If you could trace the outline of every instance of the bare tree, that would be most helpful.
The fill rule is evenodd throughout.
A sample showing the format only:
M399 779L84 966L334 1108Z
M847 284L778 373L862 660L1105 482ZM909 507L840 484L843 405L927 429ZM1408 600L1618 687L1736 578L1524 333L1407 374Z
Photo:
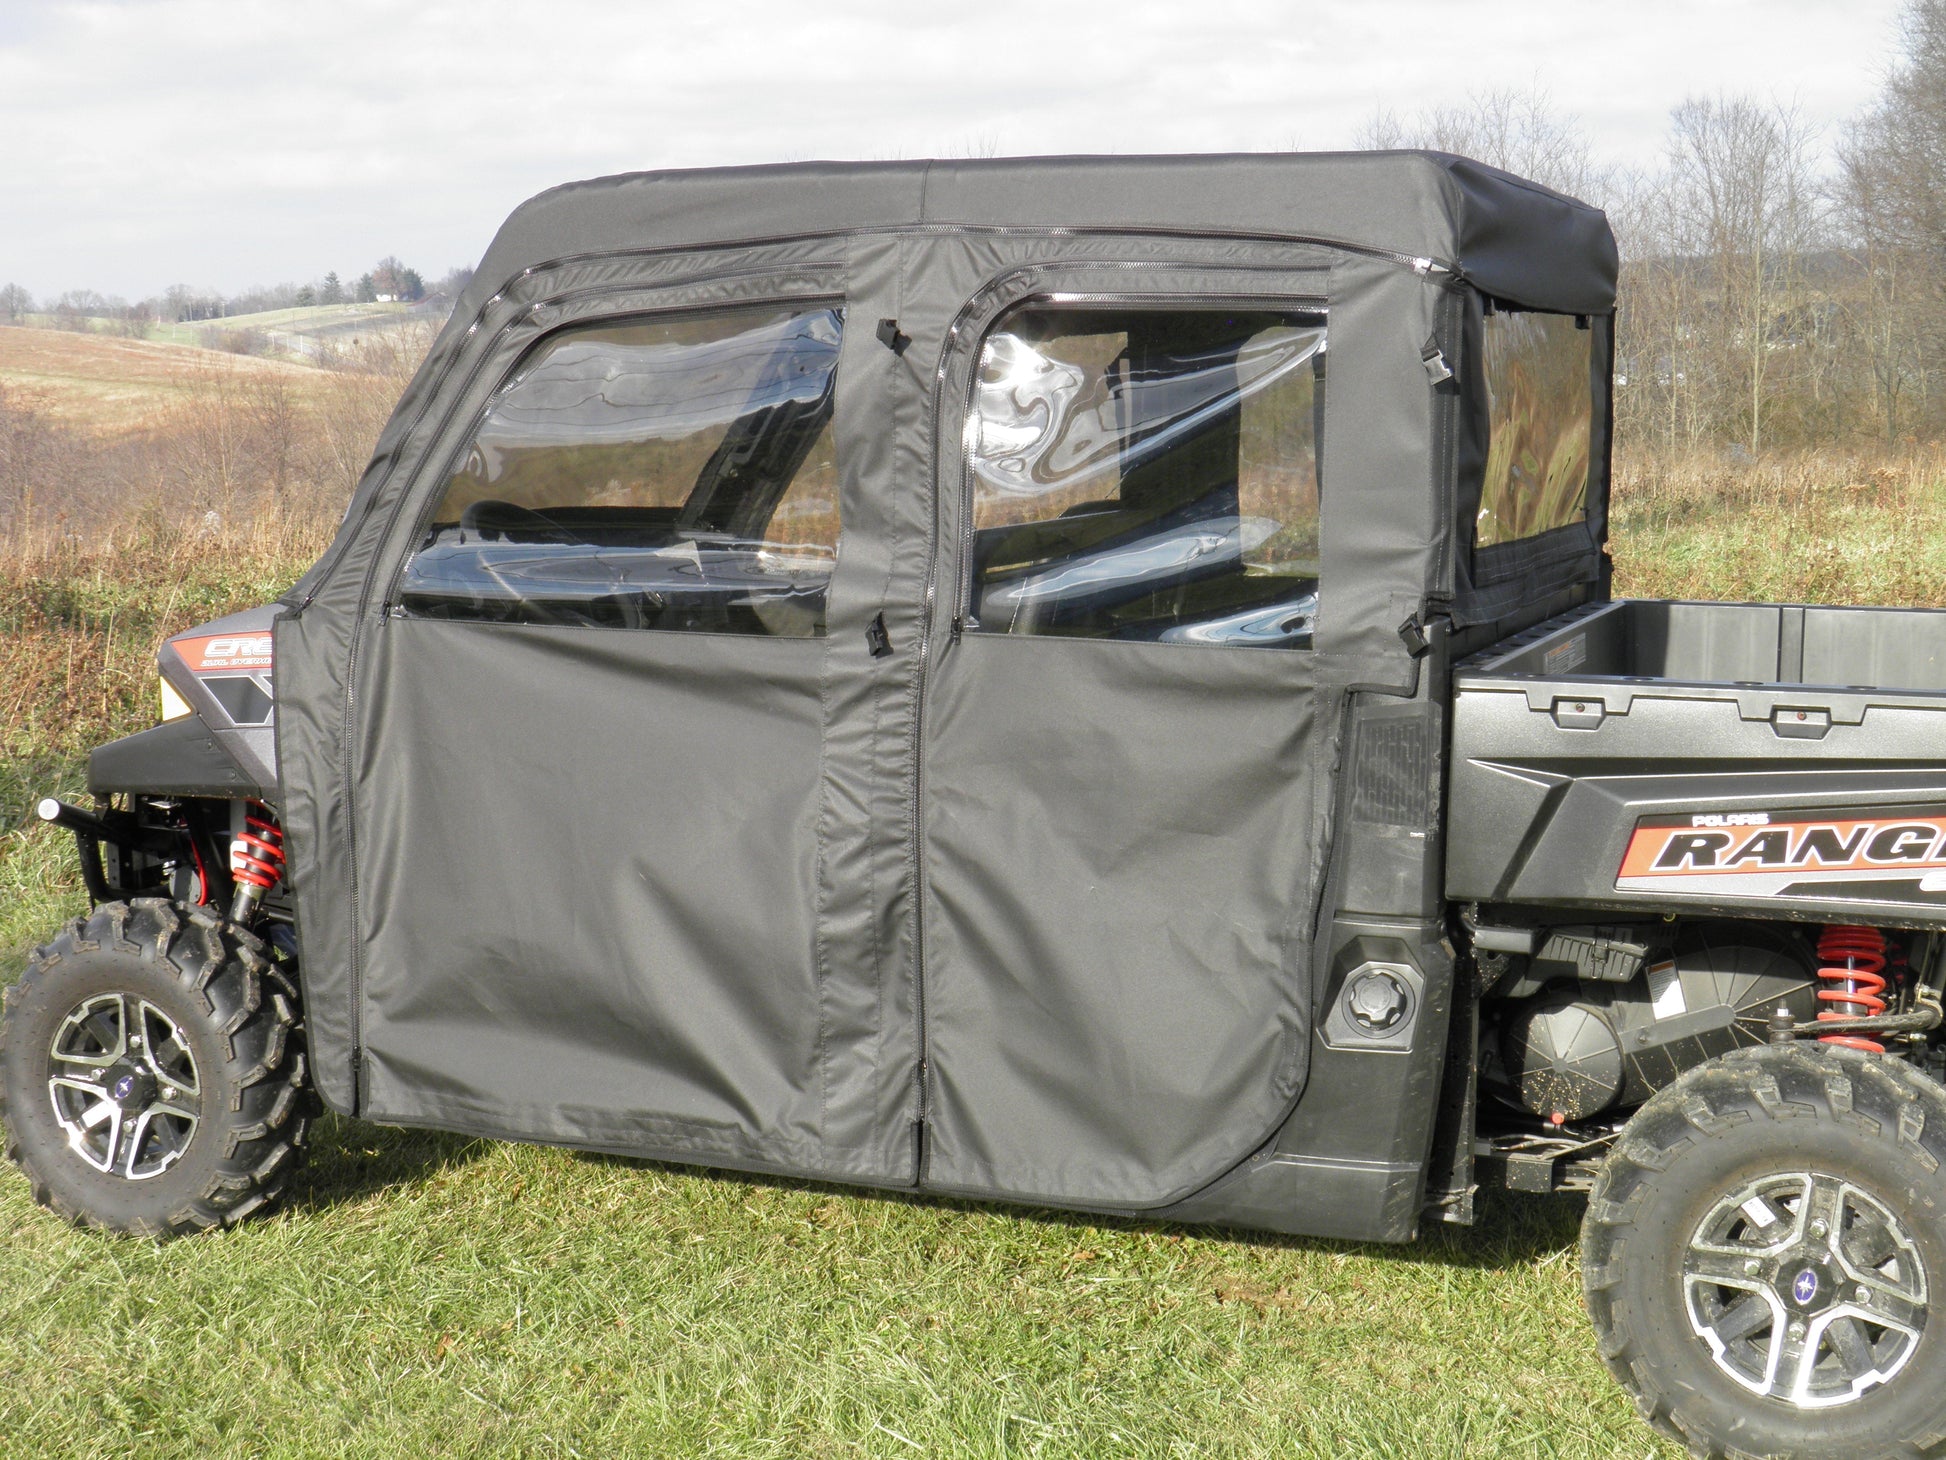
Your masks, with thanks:
M1495 89L1463 105L1435 107L1405 118L1386 109L1372 115L1364 128L1360 145L1368 149L1421 148L1464 155L1586 201L1602 203L1611 183L1610 170L1598 165L1578 117L1559 110L1546 90Z
M1833 190L1846 243L1868 286L1854 307L1856 334L1869 364L1876 404L1888 440L1896 440L1905 421L1929 408L1930 363L1946 345L1946 0L1913 0L1903 16L1904 61L1890 72L1881 99L1851 126L1838 149L1839 164ZM1906 401L1915 390L1920 399L1909 408Z
M1761 105L1743 98L1690 99L1674 109L1669 147L1669 184L1675 208L1669 216L1675 252L1703 259L1719 326L1716 330L1721 379L1741 397L1741 405L1724 409L1742 420L1742 433L1752 454L1763 448L1766 395L1773 377L1772 354L1787 341L1788 318L1802 303L1800 267L1805 253L1818 242L1820 214L1810 163L1811 135L1793 108Z
M34 302L30 293L23 287L12 283L0 287L0 321L10 324L17 323L34 309Z

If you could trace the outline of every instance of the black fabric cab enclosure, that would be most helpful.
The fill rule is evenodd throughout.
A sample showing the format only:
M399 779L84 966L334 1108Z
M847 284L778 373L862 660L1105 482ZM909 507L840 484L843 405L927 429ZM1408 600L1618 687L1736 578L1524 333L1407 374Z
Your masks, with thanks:
M387 428L332 548L286 599L275 629L279 768L315 1074L330 1104L372 1118L741 1169L1360 1236L1405 1237L1417 1219L1453 969L1440 926L1439 701L1420 658L1427 636L1497 633L1602 584L1612 243L1600 213L1460 158L1393 154L794 166L634 175L544 193L509 219ZM1378 958L1413 992L1403 1020L1349 1037L1332 1021L1347 974Z

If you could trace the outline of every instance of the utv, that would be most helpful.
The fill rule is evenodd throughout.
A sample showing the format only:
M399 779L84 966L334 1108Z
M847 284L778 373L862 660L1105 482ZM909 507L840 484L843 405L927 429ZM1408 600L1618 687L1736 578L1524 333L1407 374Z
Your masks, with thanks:
M316 1100L357 1117L734 1169L1353 1240L1409 1241L1425 1221L1470 1222L1481 1186L1586 1194L1585 1291L1605 1358L1652 1423L1705 1454L1912 1455L1946 1448L1946 1188L1941 996L1946 966L1946 613L1611 600L1605 549L1616 249L1599 211L1462 158L1394 153L795 166L613 177L544 193L508 220L385 432L333 546L277 605L177 636L161 650L164 722L93 754L93 809L43 803L75 836L93 909L32 956L0 1036L10 1148L41 1201L70 1218L153 1237L238 1220L279 1194Z

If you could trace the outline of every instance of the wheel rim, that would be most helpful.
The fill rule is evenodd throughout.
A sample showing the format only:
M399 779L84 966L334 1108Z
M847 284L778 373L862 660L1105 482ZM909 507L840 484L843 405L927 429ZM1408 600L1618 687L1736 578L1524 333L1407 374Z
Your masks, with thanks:
M1747 1183L1715 1204L1693 1232L1682 1262L1682 1284L1689 1322L1723 1372L1754 1393L1802 1408L1826 1408L1853 1402L1895 1377L1908 1364L1924 1332L1928 1311L1927 1278L1908 1228L1887 1206L1850 1181L1824 1173L1804 1171L1771 1175Z
M160 1175L181 1159L200 1125L202 1092L196 1058L176 1021L152 1003L132 994L106 993L85 1000L70 1012L50 1041L47 1086L54 1114L76 1156L98 1171L130 1180L144 1180Z

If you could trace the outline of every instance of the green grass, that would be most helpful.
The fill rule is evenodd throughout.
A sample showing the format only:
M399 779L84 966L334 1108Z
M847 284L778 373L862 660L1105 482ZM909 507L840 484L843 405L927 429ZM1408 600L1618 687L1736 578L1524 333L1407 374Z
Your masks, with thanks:
M1575 1292L1572 1210L1497 1202L1478 1231L1393 1250L1171 1231L750 1181L330 1120L294 1193L275 1218L230 1233L158 1247L70 1231L28 1205L17 1181L0 1188L0 1428L13 1455L909 1455L1615 1456L1660 1454L1594 1360Z
M231 1456L971 1456L1666 1457L1599 1364L1579 1296L1575 1204L1488 1196L1475 1229L1437 1229L1403 1249L1283 1240L870 1195L385 1128L328 1117L283 1209L233 1232L158 1246L72 1230L34 1206L17 1174L0 1173L0 1449L10 1457ZM161 634L273 595L303 562L214 551L188 539L108 562L76 558L0 572L0 682L12 686L0 796L11 829L0 846L0 947L19 951L82 907L64 838L20 827L29 793L78 785L86 746L152 717L150 653ZM1932 553L1889 556L1875 536L1911 510L1930 534L1934 495L1909 503L1834 500L1814 522L1855 532L1790 567L1760 509L1623 513L1617 552L1637 591L1733 595L1781 583L1869 601L1898 562L1895 592L1929 593Z
M402 303L349 304L304 306L183 323L156 322L148 327L146 339L205 347L222 335L256 330L278 341L312 334L343 335L357 329L380 331L399 328L416 318L410 305Z

